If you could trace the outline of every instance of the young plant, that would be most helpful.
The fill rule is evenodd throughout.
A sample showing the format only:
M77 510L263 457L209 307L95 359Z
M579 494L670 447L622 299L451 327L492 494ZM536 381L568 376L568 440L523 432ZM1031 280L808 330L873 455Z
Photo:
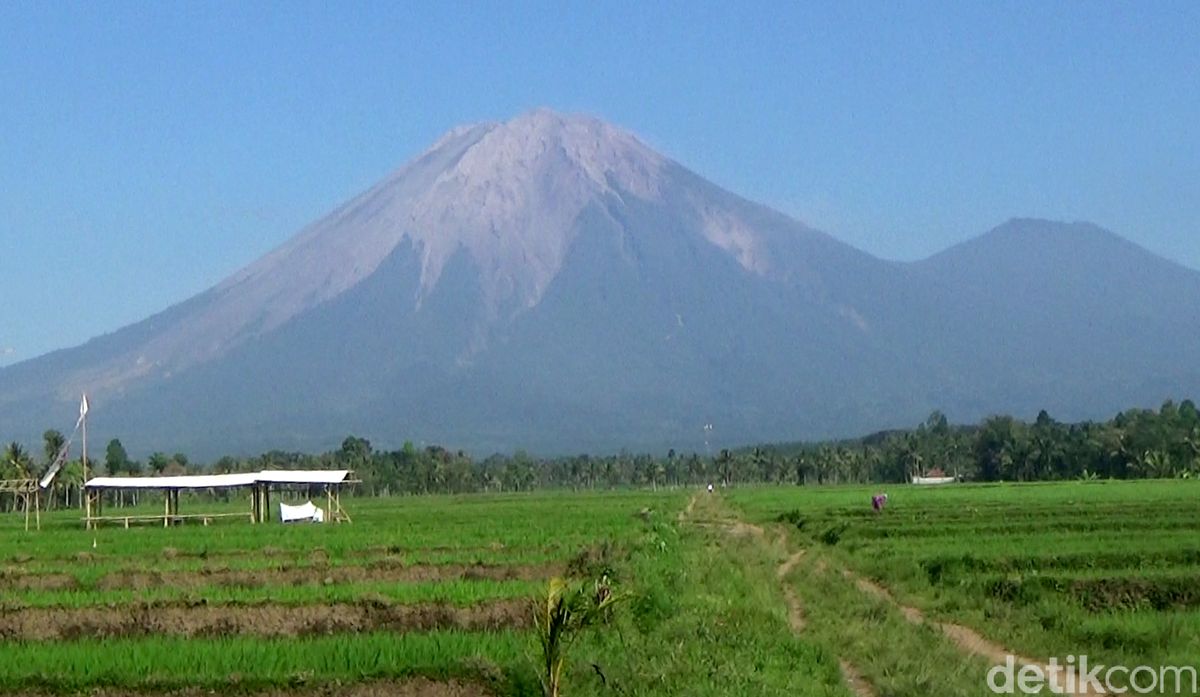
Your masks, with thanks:
M546 697L561 697L564 671L571 648L585 630L605 621L609 617L612 607L624 598L614 592L607 574L592 582L573 583L561 578L552 578L548 586L546 596L535 600L535 623L542 661L539 675Z

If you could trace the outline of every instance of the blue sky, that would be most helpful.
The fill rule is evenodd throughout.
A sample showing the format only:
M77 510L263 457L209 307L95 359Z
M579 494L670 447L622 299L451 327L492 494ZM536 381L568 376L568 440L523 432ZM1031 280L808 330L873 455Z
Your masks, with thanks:
M504 119L537 106L591 113L626 127L660 150L724 187L783 210L879 257L918 259L1020 215L1096 222L1180 263L1200 269L1200 2L1145 2L509 3L215 3L2 3L0 16L0 365L75 344L145 317L210 286L398 166L457 123Z

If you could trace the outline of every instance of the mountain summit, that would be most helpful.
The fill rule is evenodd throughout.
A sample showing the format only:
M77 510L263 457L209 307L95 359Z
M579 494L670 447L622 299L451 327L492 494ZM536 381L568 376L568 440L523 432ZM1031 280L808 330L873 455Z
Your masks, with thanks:
M1093 416L1200 388L1195 366L1200 350L1200 274L1171 264L1095 227L1020 220L916 265L881 261L783 215L724 191L649 148L633 135L596 119L539 110L508 121L455 128L402 168L215 287L154 317L86 344L0 370L0 423L27 437L64 420L81 389L92 394L97 428L140 449L187 448L198 454L328 446L350 431L389 445L410 438L472 448L561 450L697 447L709 422L723 443L855 433L912 422L936 407L964 419L995 411L1056 407L1065 418Z

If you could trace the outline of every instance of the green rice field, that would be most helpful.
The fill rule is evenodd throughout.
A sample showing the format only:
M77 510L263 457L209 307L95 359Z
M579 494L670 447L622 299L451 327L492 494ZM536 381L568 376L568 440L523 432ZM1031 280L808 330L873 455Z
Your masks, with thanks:
M1200 483L1185 481L1101 482L1012 485L892 486L884 512L871 511L873 489L861 487L762 487L717 491L671 490L346 499L352 525L253 525L239 519L204 525L82 528L77 510L45 513L42 530L25 532L19 515L0 517L0 694L541 695L533 605L553 577L609 578L623 601L571 649L563 695L991 695L984 679L1000 649L1030 661L1084 654L1109 664L1200 665ZM183 507L236 511L244 506L183 501Z

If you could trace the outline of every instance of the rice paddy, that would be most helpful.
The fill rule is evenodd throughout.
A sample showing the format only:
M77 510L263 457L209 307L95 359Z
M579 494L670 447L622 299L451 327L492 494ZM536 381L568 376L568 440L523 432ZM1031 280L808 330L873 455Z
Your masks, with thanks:
M626 598L607 624L582 638L569 663L566 695L990 695L984 677L1002 649L1033 660L1085 653L1109 664L1196 665L1200 646L1200 482L1088 483L891 488L888 508L876 515L868 505L874 489L859 487L771 487L718 491L670 490L349 499L353 525L218 524L83 531L76 510L49 513L40 532L24 532L15 516L0 519L0 694L81 694L140 695L229 693L261 695L540 695L531 603L553 576L607 574Z

